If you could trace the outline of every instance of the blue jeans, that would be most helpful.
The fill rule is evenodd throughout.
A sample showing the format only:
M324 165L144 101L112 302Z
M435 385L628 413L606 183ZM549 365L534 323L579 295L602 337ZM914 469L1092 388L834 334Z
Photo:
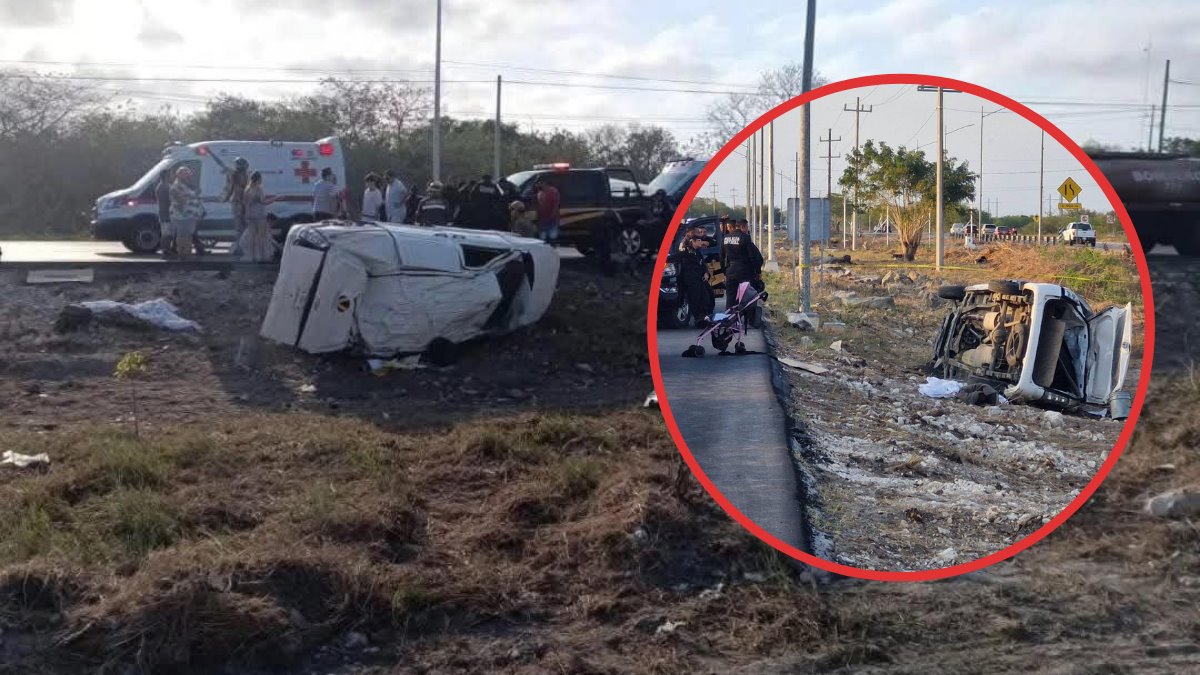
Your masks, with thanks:
M547 243L554 243L559 238L559 222L557 219L546 223L539 224L540 238Z

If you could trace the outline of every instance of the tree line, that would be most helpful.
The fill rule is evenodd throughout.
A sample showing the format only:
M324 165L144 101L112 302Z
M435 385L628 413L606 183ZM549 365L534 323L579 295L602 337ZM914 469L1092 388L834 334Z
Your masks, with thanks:
M166 143L211 140L266 140L311 141L336 134L346 153L347 186L353 199L362 194L365 173L393 168L408 185L425 186L431 175L432 92L403 82L362 82L325 78L314 94L269 101L230 95L216 95L198 111L185 114L167 106L151 113L104 97L99 91L55 77L0 70L0 237L85 237L96 197L131 184L157 162ZM631 167L641 181L650 181L668 160L678 157L681 149L671 132L658 126L606 125L579 132L566 130L522 131L518 124L500 124L503 176L546 162L566 162L580 166L618 164ZM442 117L442 180L453 183L473 179L493 170L494 121Z

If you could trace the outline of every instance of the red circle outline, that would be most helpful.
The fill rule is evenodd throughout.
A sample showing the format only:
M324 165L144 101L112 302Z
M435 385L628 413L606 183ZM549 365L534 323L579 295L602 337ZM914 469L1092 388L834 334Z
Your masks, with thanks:
M1058 528L1087 502L1110 472L1129 442L1141 411L1149 383L1153 361L1154 329L1153 296L1146 259L1126 209L1109 182L1083 150L1063 132L1028 107L1006 96L969 82L945 77L911 73L892 73L852 78L820 87L769 110L736 135L709 160L676 210L658 253L651 282L647 316L648 348L652 377L662 413L671 436L692 472L717 503L740 524L761 540L786 555L823 570L845 576L881 581L926 581L946 578L979 570L1012 557L1033 545ZM1138 268L1143 300L1145 329L1142 368L1131 410L1114 447L1096 474L1077 496L1055 517L1031 534L1001 550L975 560L943 568L915 571L886 571L853 567L819 558L783 542L759 526L736 508L712 483L688 448L674 419L663 384L657 346L657 315L659 287L669 247L690 204L716 168L743 142L768 122L813 100L850 89L894 84L911 85L929 85L958 90L983 98L1017 113L1046 132L1078 159L1109 200L1126 234Z

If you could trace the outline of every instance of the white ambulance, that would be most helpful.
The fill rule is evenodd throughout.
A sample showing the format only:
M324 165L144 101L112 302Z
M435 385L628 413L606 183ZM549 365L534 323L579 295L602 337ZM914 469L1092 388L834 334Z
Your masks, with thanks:
M275 200L268 205L268 217L281 239L293 224L312 221L313 188L324 168L332 169L345 196L345 156L339 140L334 136L313 142L255 141L208 141L190 144L172 143L163 150L162 159L132 186L106 194L96 201L92 225L93 237L98 240L121 241L130 251L145 253L156 251L160 244L160 229L155 189L162 171L173 177L178 167L189 166L197 178L206 214L197 227L198 237L208 245L221 241L232 241L235 237L231 204L223 200L227 173L232 171L236 157L247 159L250 172L259 171L263 174L264 193Z

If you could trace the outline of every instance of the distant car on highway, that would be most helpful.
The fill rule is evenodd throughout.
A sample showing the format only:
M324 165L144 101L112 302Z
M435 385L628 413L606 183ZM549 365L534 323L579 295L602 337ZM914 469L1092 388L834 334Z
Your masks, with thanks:
M950 228L950 235L958 235L960 236L966 234L966 224L962 223L953 223Z
M997 226L994 224L984 224L982 230L982 234L987 235L993 235L997 234Z
M1085 245L1096 246L1096 237L1095 232L1089 223L1077 222L1073 222L1064 229L1061 234L1062 240L1069 245Z
M1018 232L1016 226L1006 225L1001 226L997 226L996 229L995 234L1000 235L1014 235Z

